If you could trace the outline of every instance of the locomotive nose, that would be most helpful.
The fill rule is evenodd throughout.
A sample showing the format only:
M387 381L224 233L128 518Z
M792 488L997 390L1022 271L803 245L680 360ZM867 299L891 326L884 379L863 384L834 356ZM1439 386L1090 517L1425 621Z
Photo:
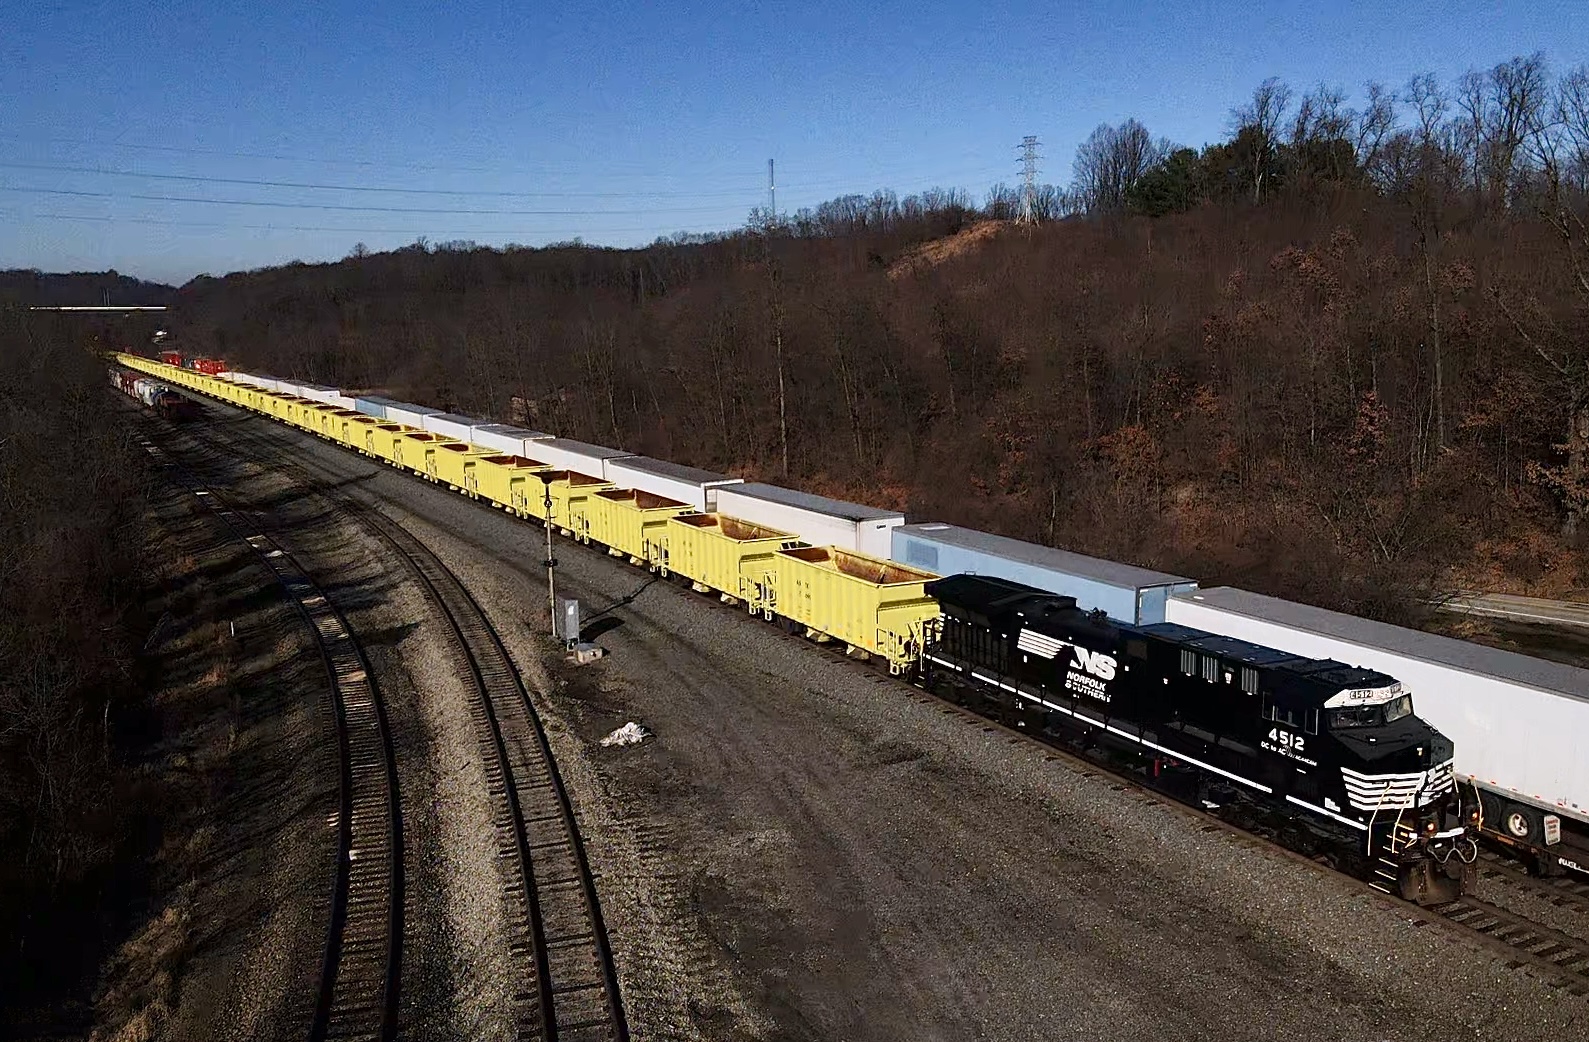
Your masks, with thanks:
M1426 745L1421 763L1426 767L1435 767L1453 759L1454 753L1454 746L1452 742L1437 730L1429 728L1429 739Z

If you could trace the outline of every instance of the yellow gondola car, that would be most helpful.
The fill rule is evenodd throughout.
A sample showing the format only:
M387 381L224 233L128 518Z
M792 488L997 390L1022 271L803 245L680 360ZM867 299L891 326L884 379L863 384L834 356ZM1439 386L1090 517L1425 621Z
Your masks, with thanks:
M471 477L466 477L466 485L472 481L469 491L509 512L521 517L544 521L545 484L540 475L557 473L552 468L540 462L509 454L497 454L477 458Z
M663 544L653 547L654 556L647 561L665 575L675 573L690 579L698 592L718 592L724 598L744 603L748 611L771 617L775 584L773 555L779 550L803 545L798 537L717 514L685 513L668 519Z
M892 672L900 673L918 660L927 623L939 615L937 601L925 593L924 584L938 575L838 548L805 546L777 551L774 556L774 611L805 626L812 637L840 639L855 649L887 659Z
M635 564L648 563L652 558L652 546L664 546L668 519L690 510L687 505L646 492L634 490L606 489L587 496L580 505L576 525L583 541L604 544L614 556L626 556Z
M434 457L435 468L434 477L451 488L473 495L472 487L475 481L475 471L479 461L497 454L494 450L456 441L441 441Z
M399 466L434 481L438 479L438 454L446 444L461 444L427 431L410 429L393 439L393 462Z

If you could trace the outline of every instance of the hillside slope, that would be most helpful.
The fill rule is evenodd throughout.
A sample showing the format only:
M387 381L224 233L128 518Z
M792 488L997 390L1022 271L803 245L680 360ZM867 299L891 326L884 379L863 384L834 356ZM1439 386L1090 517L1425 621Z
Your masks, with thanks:
M1584 339L1584 317L1548 229L1521 221L1459 224L1426 264L1407 216L1374 197L1342 196L1325 206L1213 207L1158 220L1069 221L1020 234L968 233L943 245L878 234L806 239L738 236L709 244L635 250L409 250L204 280L182 288L176 329L197 350L221 352L244 365L522 421L582 438L841 496L903 504L914 512L1387 618L1404 617L1425 591L1485 574L1489 584L1551 594L1589 585L1579 556L1560 535L1565 500L1557 494L1573 388L1536 348L1549 334Z

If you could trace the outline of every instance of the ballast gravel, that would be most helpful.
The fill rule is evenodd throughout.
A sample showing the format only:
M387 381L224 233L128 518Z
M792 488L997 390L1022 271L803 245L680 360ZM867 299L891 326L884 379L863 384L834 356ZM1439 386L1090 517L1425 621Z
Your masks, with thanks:
M369 660L383 700L396 756L403 818L405 886L400 1025L408 1037L432 1039L512 1039L512 992L521 985L511 971L503 926L503 902L488 794L468 710L464 667L449 644L441 622L400 561L349 518L328 509L328 503L282 475L211 455L206 464L237 506L260 510L273 537L305 566L345 616ZM327 910L319 899L297 914L310 955L300 960L301 979L249 992L302 1008L312 1002ZM318 899L329 895L331 838L324 819L335 799L307 809L327 860L309 884ZM300 759L334 775L335 755L329 714L311 732L311 750ZM280 1037L301 1037L298 1019L272 1025ZM223 425L202 432L218 442L237 435ZM244 459L258 455L260 447L249 438L237 448Z
M1222 831L1204 831L1197 819L963 716L922 694L600 553L559 544L559 591L577 596L608 657L577 670L547 641L542 531L360 457L290 432L286 438L332 480L349 480L434 547L481 599L532 685L587 837L635 1037L823 1039L1547 1039L1589 1035L1589 1004L1412 908L1374 898L1353 882ZM599 739L631 719L654 733L641 746L602 749Z

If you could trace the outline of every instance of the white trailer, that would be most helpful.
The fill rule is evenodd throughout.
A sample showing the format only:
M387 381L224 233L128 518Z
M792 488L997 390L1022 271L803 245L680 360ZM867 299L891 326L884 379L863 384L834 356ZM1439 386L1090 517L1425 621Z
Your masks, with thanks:
M629 456L606 461L606 478L621 489L643 491L689 506L698 513L715 512L718 492L724 486L743 484L742 479L719 473L643 456Z
M473 443L472 433L475 428L484 425L487 421L452 413L434 413L423 417L423 429L454 440Z
M717 512L739 520L795 535L814 546L831 546L869 555L885 561L890 560L892 530L905 523L903 513L833 499L762 483L744 483L717 488Z
M385 419L389 422L395 422L416 429L424 429L423 422L425 417L440 414L441 410L407 403L391 402L385 406Z
M338 388L312 383L299 383L294 385L296 394L301 397L326 404L337 404L336 400L341 398Z
M1077 599L1078 606L1086 610L1101 609L1115 619L1130 623L1164 622L1167 596L1197 588L1195 580L938 522L903 525L892 531L891 560L942 575L965 573L999 577Z
M239 372L236 376L238 382L246 383L266 391L277 391L280 382L274 378L256 374Z
M526 443L551 440L553 435L507 424L497 423L488 423L474 428L472 440L475 444L507 454L527 458Z
M524 456L549 465L558 470L564 470L608 481L605 464L608 460L632 456L626 451L604 447L571 439L551 438L524 443Z
M1458 788L1468 797L1479 796L1484 833L1529 855L1542 870L1551 871L1558 864L1589 873L1589 728L1589 671L1506 651L1229 588L1214 588L1171 596L1165 614L1169 621L1312 657L1329 658L1391 674L1412 690L1414 711L1453 741Z

